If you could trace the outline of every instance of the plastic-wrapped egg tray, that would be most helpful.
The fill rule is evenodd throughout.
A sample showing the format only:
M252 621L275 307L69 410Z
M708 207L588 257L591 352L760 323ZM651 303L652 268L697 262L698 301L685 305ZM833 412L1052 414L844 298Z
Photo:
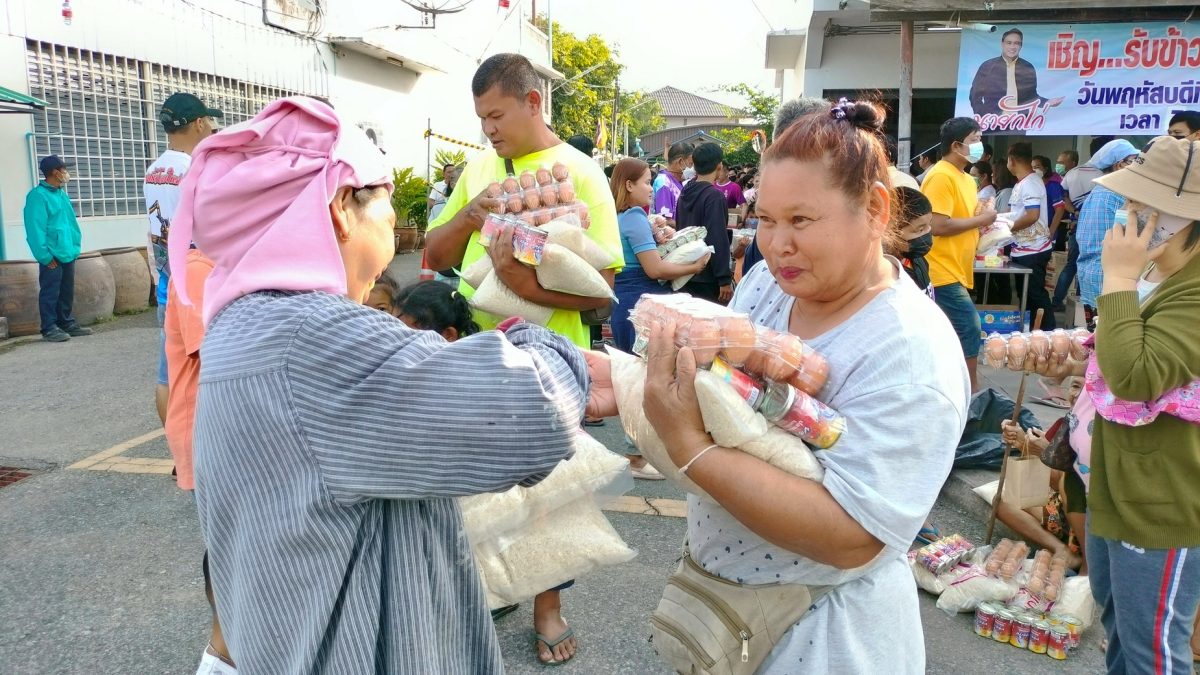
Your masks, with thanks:
M533 171L525 171L490 184L485 189L486 196L502 201L501 213L509 215L530 226L541 226L553 220L573 214L578 218L581 226L586 228L590 223L587 206L576 198L575 186L570 179L567 167L561 163L556 163L550 169L543 167Z
M1084 327L1070 330L1058 329L1048 332L1037 330L1027 333L1014 332L1006 336L998 333L993 333L987 337L982 350L985 364L994 368L1008 368L1015 371L1019 371L1031 368L1039 357L1050 359L1062 363L1069 360L1082 362L1088 358L1091 349L1084 344L1091 334Z

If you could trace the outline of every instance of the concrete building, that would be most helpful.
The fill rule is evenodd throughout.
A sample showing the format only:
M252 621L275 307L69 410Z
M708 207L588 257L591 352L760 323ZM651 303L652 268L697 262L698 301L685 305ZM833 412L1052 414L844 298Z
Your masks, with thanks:
M9 0L0 16L0 86L47 101L47 109L30 114L0 115L0 259L28 259L22 220L23 196L37 183L37 158L54 152L78 163L70 192L80 218L84 250L145 244L147 227L141 188L145 168L166 148L166 137L157 121L158 105L174 91L190 91L226 113L223 125L245 120L274 98L298 93L326 97L345 117L369 131L397 167L413 166L423 176L427 165L424 132L428 125L441 135L479 145L485 145L473 107L469 82L479 62L495 52L519 52L530 58L544 78L548 119L550 81L562 77L550 67L548 37L530 22L533 0L518 0L499 12L493 3L469 3L462 12L433 16L401 3L372 3L365 0L204 0L91 0L86 3ZM456 148L439 140L434 147Z
M648 94L649 98L659 101L665 126L657 131L640 136L640 145L651 159L665 156L667 146L684 140L696 142L710 137L711 132L722 129L737 128L754 129L755 125L741 123L744 112L713 100L669 86L665 86Z

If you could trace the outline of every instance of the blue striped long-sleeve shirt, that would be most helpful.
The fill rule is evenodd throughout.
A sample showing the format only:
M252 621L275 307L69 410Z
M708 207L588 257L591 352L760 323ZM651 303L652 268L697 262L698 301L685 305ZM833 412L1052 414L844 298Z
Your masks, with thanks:
M569 342L535 326L517 326L504 335L494 330L449 344L433 333L412 331L388 315L329 294L260 292L241 298L223 310L210 325L201 353L202 368L195 425L196 494L225 638L241 673L502 673L500 652L455 497L535 484L571 451L571 435L580 423L587 394L587 368L581 353Z
M1097 183L1088 195L1080 212L1075 234L1079 249L1079 255L1077 265L1077 277L1080 289L1081 300L1086 305L1095 307L1102 287L1101 251L1104 238L1114 224L1116 211L1124 205L1125 198Z

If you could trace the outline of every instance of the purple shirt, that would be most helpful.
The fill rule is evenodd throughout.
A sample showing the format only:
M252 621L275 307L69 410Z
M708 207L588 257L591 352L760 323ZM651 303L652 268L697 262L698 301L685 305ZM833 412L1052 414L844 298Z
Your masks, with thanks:
M724 184L714 183L714 186L724 194L726 198L726 204L729 209L734 209L747 202L746 201L739 185L732 180Z
M675 216L677 202L682 190L682 184L673 174L665 170L660 172L654 183L654 213L663 213L672 220Z

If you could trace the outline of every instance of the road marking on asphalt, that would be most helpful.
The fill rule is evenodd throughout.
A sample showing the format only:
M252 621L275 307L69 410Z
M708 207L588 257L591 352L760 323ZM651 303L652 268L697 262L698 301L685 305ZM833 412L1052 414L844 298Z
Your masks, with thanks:
M686 501L674 499L660 498L651 498L634 495L625 495L604 506L604 510L626 513L666 517L685 518L687 509Z
M131 463L129 460L141 458L126 458L118 456L133 448L161 437L165 434L165 430L161 428L120 443L68 466L67 469L115 470L129 472L129 469L113 469L114 466L136 465L148 468L160 468L160 462L166 462L171 466L171 460L152 459L153 464L146 464L140 461ZM147 471L139 471L145 473L164 473L161 471ZM165 473L170 473L169 467Z

